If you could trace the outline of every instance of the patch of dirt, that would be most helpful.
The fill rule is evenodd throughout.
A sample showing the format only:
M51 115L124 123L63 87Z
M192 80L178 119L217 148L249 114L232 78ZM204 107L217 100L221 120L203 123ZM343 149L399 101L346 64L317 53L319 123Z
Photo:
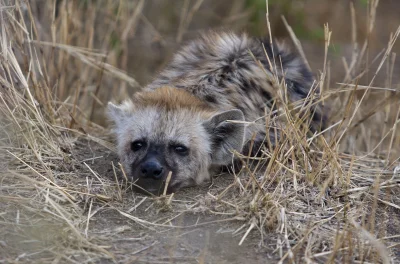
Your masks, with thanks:
M198 202L207 200L207 192L214 193L225 188L234 181L232 175L220 175L213 180L212 186L210 183L201 186L182 189L174 195L173 201L170 209L165 210L162 204L157 203L157 199L141 195L128 190L122 195L122 201L110 201L106 205L98 203L93 205L92 212L97 212L90 220L88 235L94 237L122 262L127 263L134 261L141 263L243 263L264 263L268 260L280 260L279 256L274 250L276 246L276 239L271 236L262 240L257 232L251 232L239 247L239 243L246 229L235 233L243 224L243 220L233 220L234 216L228 216L212 214L206 210L197 212L189 211L190 207ZM109 150L94 142L84 140L76 142L73 154L76 159L87 163L93 171L97 172L100 177L114 181L115 179L111 162L118 165L118 157ZM144 225L121 214L120 211L127 212L132 216L156 224ZM103 259L104 263L112 261ZM169 224L178 227L168 227Z

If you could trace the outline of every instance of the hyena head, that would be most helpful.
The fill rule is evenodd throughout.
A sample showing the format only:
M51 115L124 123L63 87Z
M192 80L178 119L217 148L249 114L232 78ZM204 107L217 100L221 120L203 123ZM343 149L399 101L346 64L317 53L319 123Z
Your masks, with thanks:
M137 93L131 101L127 101L120 105L108 104L108 116L114 123L114 132L116 136L118 153L126 174L140 187L152 193L159 194L163 192L165 181L169 172L173 172L168 187L168 192L173 192L179 188L198 184L209 178L209 168L214 165L228 165L232 160L232 150L241 151L243 145L245 130L243 122L244 118L243 113L236 109L220 112L216 111L197 98L182 89L167 87L161 87L155 90Z

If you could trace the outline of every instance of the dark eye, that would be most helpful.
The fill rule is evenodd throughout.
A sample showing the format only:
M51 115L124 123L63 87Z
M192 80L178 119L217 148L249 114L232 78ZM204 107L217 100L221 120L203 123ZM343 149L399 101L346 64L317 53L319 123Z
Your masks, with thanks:
M145 142L141 140L137 140L139 141L135 141L131 143L131 150L135 152L138 151L146 146L146 142Z
M188 148L182 145L176 145L172 147L174 148L173 149L177 154L182 155L187 155L188 153Z

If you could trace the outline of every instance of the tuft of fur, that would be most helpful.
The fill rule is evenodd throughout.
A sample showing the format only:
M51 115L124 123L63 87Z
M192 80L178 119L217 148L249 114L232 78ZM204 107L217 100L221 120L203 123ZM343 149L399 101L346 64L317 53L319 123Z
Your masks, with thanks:
M277 94L274 76L278 76L278 80L286 83L286 92L288 99L292 102L306 99L309 94L313 81L312 75L299 57L295 55L283 44L275 43L271 46L269 41L250 38L245 34L223 33L210 32L184 46L173 58L170 64L149 84L131 100L119 106L109 105L109 118L115 122L115 133L117 137L119 155L126 170L134 179L141 178L135 171L151 150L146 150L140 155L131 151L129 145L139 138L146 140L148 146L162 146L157 149L164 165L173 173L172 186L182 187L197 184L209 178L209 169L215 165L228 165L232 159L231 149L241 151L246 143L256 133L256 149L263 144L267 132L263 123L253 123L244 129L243 121L253 121L270 111ZM324 119L322 110L318 105L312 108L310 125L311 131L323 127ZM187 146L190 150L188 156L183 157L167 151L173 142ZM269 133L270 142L275 142L273 133Z

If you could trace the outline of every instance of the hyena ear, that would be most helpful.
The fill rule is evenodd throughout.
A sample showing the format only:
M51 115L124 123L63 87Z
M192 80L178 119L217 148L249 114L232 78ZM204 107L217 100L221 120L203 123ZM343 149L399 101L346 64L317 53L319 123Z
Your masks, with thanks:
M211 137L212 146L211 151L212 159L212 163L216 165L225 165L229 164L232 160L232 150L241 151L243 147L245 131L244 118L242 111L235 109L216 114L206 121L204 125L206 129L209 133Z
M123 122L126 117L133 111L133 103L130 101L125 101L120 105L116 105L111 102L108 103L107 108L107 117L117 125L122 122Z

